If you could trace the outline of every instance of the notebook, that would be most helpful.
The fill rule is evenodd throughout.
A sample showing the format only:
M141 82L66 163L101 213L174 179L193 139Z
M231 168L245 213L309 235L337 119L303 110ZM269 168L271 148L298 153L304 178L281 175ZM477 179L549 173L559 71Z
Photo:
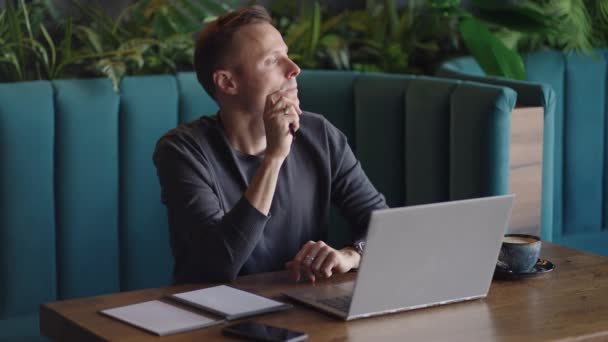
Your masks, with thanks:
M210 326L223 322L224 320L201 315L158 300L144 302L115 308L100 311L101 313L158 335L163 336L187 331Z
M185 304L193 306L221 316L228 320L232 320L264 313L284 310L292 307L292 305L280 302L261 296L225 285L220 285L203 289L169 295L170 298Z

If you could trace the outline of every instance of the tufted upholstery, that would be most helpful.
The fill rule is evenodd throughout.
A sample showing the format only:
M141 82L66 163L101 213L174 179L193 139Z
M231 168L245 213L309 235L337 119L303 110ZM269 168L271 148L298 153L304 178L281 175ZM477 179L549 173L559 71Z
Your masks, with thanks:
M160 201L159 187L151 157L157 138L178 124L216 111L217 107L199 86L193 73L181 73L176 75L129 77L122 82L120 94L116 94L107 79L44 81L0 84L0 328L0 337L37 335L37 311L40 303L70 298L170 284L172 265L165 209ZM433 202L505 193L508 187L509 118L517 96L511 89L468 82L401 75L361 74L350 72L306 71L298 78L303 109L324 114L347 135L371 180L386 196L391 206ZM338 245L346 240L346 229L334 214L329 238Z

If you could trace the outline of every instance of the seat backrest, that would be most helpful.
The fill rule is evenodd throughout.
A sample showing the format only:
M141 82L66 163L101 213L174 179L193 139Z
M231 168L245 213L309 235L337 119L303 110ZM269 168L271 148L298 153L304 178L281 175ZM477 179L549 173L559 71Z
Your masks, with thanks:
M128 77L123 80L120 94L115 93L106 79L70 80L0 84L0 166L0 317L37 310L39 303L53 300L170 284L172 260L169 248L166 212L159 198L159 187L151 157L156 142L161 135L179 123L205 113L215 113L216 106L199 87L192 73L173 76Z
M508 187L508 155L510 116L516 97L513 91L507 88L481 85L474 83L423 77L370 74L358 77L355 83L357 154L371 180L386 197L390 206L413 205L505 193Z
M551 240L603 254L608 255L608 176L607 158L608 132L608 70L607 65L608 49L597 49L590 55L545 49L540 51L529 53L523 56L528 81L545 84L553 89L555 97L542 103L546 110L554 113L545 113L545 120L543 165L542 234L544 239ZM463 57L451 61L442 67L447 72L463 72L470 75L483 75L483 72L471 57ZM529 97L535 89L529 87L518 90L520 98Z
M174 75L127 77L122 81L120 94L115 93L107 79L66 80L0 84L0 319L17 314L37 311L39 304L48 301L171 284L172 262L165 209L160 200L160 189L151 158L157 139L176 124L217 112L217 107L198 84L194 72ZM507 192L509 117L516 96L509 89L464 82L401 75L361 74L352 72L304 71L299 79L302 108L323 114L346 134L370 178L392 206L440 201L503 193ZM332 240L344 243L348 239L343 221L334 221L335 213L331 222Z

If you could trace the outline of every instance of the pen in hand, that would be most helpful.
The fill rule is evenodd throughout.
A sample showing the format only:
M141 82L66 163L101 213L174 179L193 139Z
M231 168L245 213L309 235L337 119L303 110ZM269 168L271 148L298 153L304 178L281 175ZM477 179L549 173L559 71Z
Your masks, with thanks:
M293 124L290 124L289 127L289 131L293 137L294 141L296 137L295 133L295 130Z

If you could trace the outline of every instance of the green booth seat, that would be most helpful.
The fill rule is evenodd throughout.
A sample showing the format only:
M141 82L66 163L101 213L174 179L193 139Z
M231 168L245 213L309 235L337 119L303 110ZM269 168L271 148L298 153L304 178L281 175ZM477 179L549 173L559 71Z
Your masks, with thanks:
M591 56L547 49L523 55L527 76L527 81L515 81L502 78L486 76L472 57L463 57L451 60L442 65L437 75L441 76L509 87L517 91L518 103L523 106L543 106L545 110L543 151L543 166L541 224L541 234L543 239L603 255L608 255L608 181L607 147L608 141L607 72L607 49L596 49Z
M203 91L192 72L169 75L127 77L122 81L120 93L113 92L111 82L103 78L11 83L0 83L0 339L42 339L38 330L38 310L41 303L99 294L170 285L173 259L170 250L166 211L160 200L160 189L151 157L158 138L177 124L215 113L218 107ZM516 100L515 92L505 87L428 77L305 70L298 78L302 109L323 114L346 134L369 177L393 207L507 193L508 186L510 115ZM338 248L348 240L348 228L337 212L327 220L328 240Z

